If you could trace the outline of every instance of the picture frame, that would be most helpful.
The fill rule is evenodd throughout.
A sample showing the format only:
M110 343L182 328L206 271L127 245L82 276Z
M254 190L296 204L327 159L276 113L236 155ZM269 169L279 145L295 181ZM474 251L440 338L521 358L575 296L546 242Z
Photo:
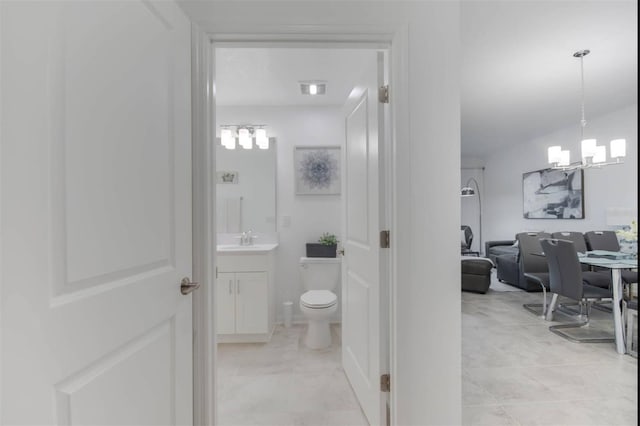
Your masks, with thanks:
M294 149L294 163L295 191L296 195L339 195L341 191L341 150L340 146L296 146Z
M523 174L523 218L528 219L584 219L584 177L582 169L569 170L553 169L543 169Z
M238 182L238 172L236 171L220 171L216 173L216 182L219 184L237 184Z

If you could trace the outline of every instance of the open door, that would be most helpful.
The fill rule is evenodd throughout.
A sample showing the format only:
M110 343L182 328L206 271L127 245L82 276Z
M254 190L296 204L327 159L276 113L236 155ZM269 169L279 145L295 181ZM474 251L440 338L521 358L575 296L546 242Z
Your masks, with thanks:
M191 200L190 23L174 2L125 1L121 2L4 2L0 2L0 81L1 165L0 210L1 417L0 424L112 425L192 424L192 357L191 294L181 294L181 281L191 276Z
M379 236L382 210L380 204L381 171L380 142L383 136L382 127L383 106L378 99L378 87L383 85L384 53L372 51L371 59L361 80L352 91L344 107L345 128L346 132L343 167L344 220L343 242L344 252L342 278L342 349L343 367L370 425L384 424L386 405L380 386L380 375L386 371L387 350L384 344L389 341L381 334L386 330L384 314L387 309L381 309L381 271L385 270L386 257L382 255Z

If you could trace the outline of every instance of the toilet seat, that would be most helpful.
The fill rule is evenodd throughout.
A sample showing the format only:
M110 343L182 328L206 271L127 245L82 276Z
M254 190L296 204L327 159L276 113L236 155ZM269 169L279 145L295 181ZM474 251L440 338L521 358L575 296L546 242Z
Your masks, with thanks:
M301 295L300 300L302 305L308 308L317 309L321 309L331 307L337 303L337 296L332 292L328 290L310 290Z

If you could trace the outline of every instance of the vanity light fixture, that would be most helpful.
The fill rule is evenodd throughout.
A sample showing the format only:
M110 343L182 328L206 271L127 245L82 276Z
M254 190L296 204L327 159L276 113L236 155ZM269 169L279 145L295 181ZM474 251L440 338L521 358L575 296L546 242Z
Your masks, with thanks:
M228 149L234 150L237 142L243 149L252 149L254 140L256 145L260 149L269 149L269 139L264 125L248 124L241 124L237 125L225 124L226 125L221 125L220 136L221 145Z
M319 80L311 80L307 81L299 81L301 93L304 95L322 95L326 94L326 90L327 82Z
M584 68L583 64L585 56L591 52L588 50L581 50L574 53L573 56L580 59L581 67L581 87L582 91L581 114L581 154L582 160L571 164L570 157L570 151L561 149L561 146L552 146L548 148L548 162L553 169L569 170L596 167L619 164L623 163L623 159L626 155L626 139L615 139L610 141L610 156L612 161L607 162L606 145L598 146L596 139L584 139L584 132L586 125L584 101L585 97L584 92Z

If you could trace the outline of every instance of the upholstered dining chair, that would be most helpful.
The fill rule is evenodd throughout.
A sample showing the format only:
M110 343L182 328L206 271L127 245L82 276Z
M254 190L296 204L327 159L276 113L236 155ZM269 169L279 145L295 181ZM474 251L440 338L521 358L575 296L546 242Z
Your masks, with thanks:
M635 323L638 317L638 302L637 298L632 300L623 300L623 318L625 318L626 324L626 330L625 334L626 344L626 350L628 354L637 358L638 354L637 349L637 341L635 347L633 341L634 333Z
M610 288L612 283L610 270L595 271L591 271L588 265L583 264L582 267L584 281L591 285L603 288ZM588 251L586 240L584 235L579 232L572 232L564 231L562 232L555 232L550 235L554 239L560 239L572 241L577 252L584 253Z
M581 328L589 325L589 315L592 302L611 300L612 296L611 290L589 285L583 279L583 272L574 243L568 240L556 239L542 239L540 242L548 264L550 290L552 297L547 309L546 318L549 322L553 320L554 312L558 304L558 298L562 296L578 302L580 306L579 322L549 326L549 330L568 340L575 342L588 342L597 343L614 341L613 337L589 336L579 337L573 336L563 330Z
M518 262L520 274L522 275L519 279L525 282L540 286L543 293L543 303L533 303L523 304L523 307L534 314L545 317L547 309L547 301L546 292L549 287L549 276L547 263L545 259L542 255L543 251L540 244L541 238L551 238L550 234L542 232L522 232L515 235L519 250Z
M617 235L614 231L590 231L583 234L589 251L596 250L614 251L615 252L620 251L620 247ZM637 271L630 271L622 270L622 281L627 284L638 283L638 275Z

